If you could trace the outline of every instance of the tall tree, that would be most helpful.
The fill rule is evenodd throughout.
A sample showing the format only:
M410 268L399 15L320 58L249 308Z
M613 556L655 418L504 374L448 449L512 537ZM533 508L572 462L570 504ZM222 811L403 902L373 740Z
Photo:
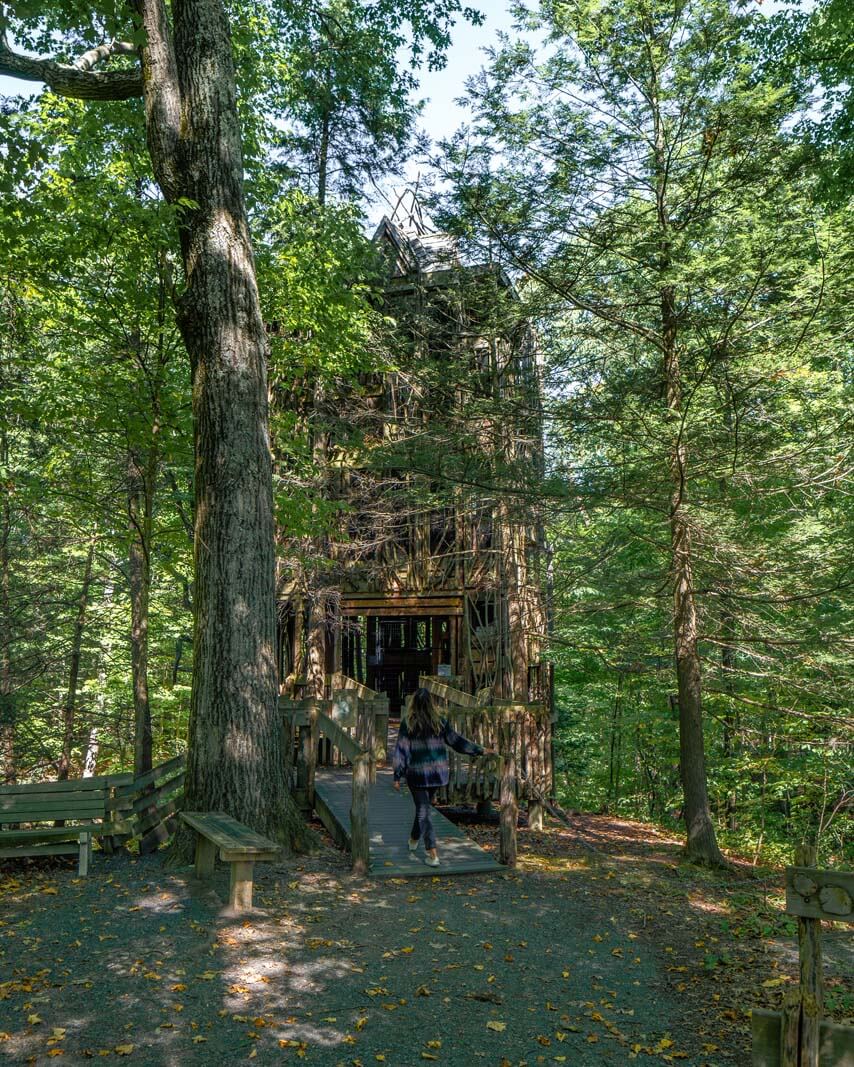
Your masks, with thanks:
M721 863L708 795L701 641L722 577L708 573L716 551L706 510L708 473L742 469L745 428L764 433L763 420L751 421L741 406L757 402L758 366L773 361L779 323L791 324L793 359L821 294L809 204L785 149L781 126L797 102L790 92L762 81L753 33L758 16L721 0L677 4L629 0L560 4L546 1L534 13L519 9L520 22L546 36L543 58L522 41L508 42L469 89L475 124L447 148L457 223L471 239L486 241L494 257L527 277L534 309L552 317L555 384L565 399L551 409L556 429L568 435L561 451L574 497L646 518L632 536L647 537L667 569L685 823L689 855L702 862ZM589 431L590 455L576 435L580 425ZM711 580L713 591L704 607L702 590Z
M230 32L225 10L217 0L190 0L172 5L171 15L162 0L138 0L130 33L141 42L136 49L113 43L91 50L73 65L25 58L3 45L0 61L2 73L44 81L57 93L91 99L144 98L148 142L154 174L167 202L183 207L178 228L186 282L178 307L178 322L191 360L196 448L194 678L186 790L190 807L228 811L256 828L281 835L290 811L278 723L275 642L272 483L267 417L266 346L243 192L243 167ZM141 69L98 71L91 69L101 58L136 51ZM77 29L74 4L54 11L53 31ZM117 11L93 12L88 29L92 33L104 13L114 23Z
M56 3L1 16L0 73L46 83L55 93L89 101L143 98L151 169L165 200L176 208L185 286L177 301L177 320L190 358L195 429L195 508L194 667L186 794L190 807L227 811L256 828L281 837L297 834L295 812L287 793L277 711L278 688L275 663L274 530L266 367L267 349L243 187L243 158L230 25L221 0L137 0L129 7L108 3L87 10L76 3ZM372 13L378 25L411 22L415 49L424 38L440 50L447 44L449 26L461 6L451 3L377 4ZM42 56L60 37L64 54L83 50L72 63ZM9 35L43 57L37 58L8 46Z

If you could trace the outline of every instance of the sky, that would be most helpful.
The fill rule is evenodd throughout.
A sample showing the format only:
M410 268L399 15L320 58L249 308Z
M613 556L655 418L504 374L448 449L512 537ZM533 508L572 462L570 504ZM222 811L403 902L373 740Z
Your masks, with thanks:
M477 27L461 19L452 30L452 44L448 52L446 65L442 70L431 72L426 70L419 72L420 91L415 95L425 101L419 124L434 142L451 134L466 121L466 110L455 102L463 93L467 79L478 72L487 60L483 50L497 43L497 33L512 30L512 18L508 9L508 0L474 0L473 4L484 16L484 24ZM389 201L394 202L395 196L408 184L416 184L422 167L416 159L406 166L403 178L382 183L380 191L369 198L368 219L372 225L378 223L382 215L390 211Z
M455 128L458 123L450 118L460 113L452 101L462 92L466 78L478 70L483 62L482 49L495 42L498 30L510 30L512 22L505 0L481 0L474 5L485 15L485 24L477 28L461 20L453 29L453 43L449 51L447 67L439 72L423 72L420 79L422 84L421 97L429 98L424 115L424 124L431 137L437 137ZM0 77L0 95L14 95L29 91L38 91L39 85L5 77Z
M484 25L475 27L461 19L454 28L446 65L441 71L421 71L419 97L426 100L421 124L432 141L450 135L466 120L466 111L454 102L463 93L466 80L477 72L485 62L484 49L496 43L498 32L512 30L512 18L508 9L509 0L473 0L473 4L484 16ZM368 206L369 222L375 224L389 208L389 204L407 183L413 183L418 179L419 165L415 161L407 167L402 181L384 183L380 192L372 198ZM38 85L0 76L0 94L9 95L38 90ZM762 9L767 15L780 8L786 0L767 0ZM804 6L812 8L812 1Z

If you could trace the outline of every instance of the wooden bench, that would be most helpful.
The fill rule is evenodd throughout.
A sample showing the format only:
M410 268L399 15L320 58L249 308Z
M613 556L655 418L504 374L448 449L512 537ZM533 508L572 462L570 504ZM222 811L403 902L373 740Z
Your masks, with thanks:
M44 855L78 854L78 874L86 877L91 861L93 837L111 833L113 812L122 805L114 800L112 794L116 784L133 778L129 775L68 780L56 782L0 786L0 859ZM59 821L65 822L63 826L54 825Z
M273 861L279 858L282 850L277 843L257 833L224 813L180 812L180 818L196 832L195 873L200 880L213 875L217 848L221 860L231 864L229 905L235 913L252 907L253 879L253 869L255 861Z

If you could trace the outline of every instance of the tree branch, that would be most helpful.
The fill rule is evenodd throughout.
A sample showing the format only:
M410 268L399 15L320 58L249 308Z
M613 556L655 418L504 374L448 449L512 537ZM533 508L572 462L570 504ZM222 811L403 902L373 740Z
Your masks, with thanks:
M142 78L139 69L94 72L89 68L96 60L83 69L76 65L66 65L53 60L30 57L16 52L9 48L5 40L0 39L0 74L27 81L45 82L55 94L67 97L90 100L123 100L142 96ZM99 49L94 49L80 58L85 59Z
M182 101L171 29L164 0L132 0L132 5L141 26L145 30L147 43L141 54L143 73L146 88L145 101L147 139L155 176L167 201L172 203L186 191L182 187L182 170L179 159L182 139L181 130Z
M89 71L99 63L114 55L124 55L135 54L137 49L132 43L113 40L109 42L105 42L89 50L75 60L73 66L77 69L83 71Z

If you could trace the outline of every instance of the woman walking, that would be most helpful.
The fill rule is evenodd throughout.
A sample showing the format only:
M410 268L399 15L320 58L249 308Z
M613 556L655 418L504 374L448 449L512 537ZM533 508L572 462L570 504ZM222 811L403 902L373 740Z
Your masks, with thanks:
M408 711L402 718L393 760L395 789L400 790L402 779L406 780L415 804L415 817L409 840L409 851L414 853L422 836L427 856L425 863L433 868L439 866L435 834L431 819L433 798L439 788L449 783L449 769L446 746L469 756L495 755L493 750L484 748L456 733L446 720L441 719L433 703L430 691L420 687L413 695Z

